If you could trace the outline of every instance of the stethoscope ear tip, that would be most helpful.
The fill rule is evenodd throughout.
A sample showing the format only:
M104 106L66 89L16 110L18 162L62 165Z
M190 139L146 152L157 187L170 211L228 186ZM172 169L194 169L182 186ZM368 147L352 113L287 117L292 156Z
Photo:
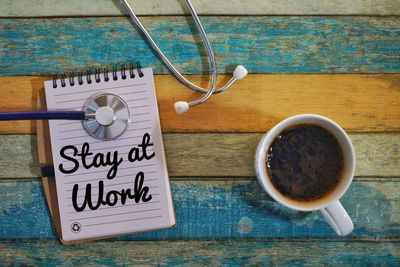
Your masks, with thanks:
M238 80L240 80L244 78L248 73L247 69L243 66L242 65L238 65L235 69L233 73L233 77Z
M182 114L188 111L189 110L189 106L188 102L183 101L179 101L174 104L175 112L178 114Z

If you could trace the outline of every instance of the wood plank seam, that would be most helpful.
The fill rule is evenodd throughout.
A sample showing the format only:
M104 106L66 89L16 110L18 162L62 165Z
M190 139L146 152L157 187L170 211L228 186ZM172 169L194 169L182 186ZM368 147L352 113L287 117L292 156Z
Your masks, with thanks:
M226 181L235 182L251 182L256 181L257 178L254 176L229 176L225 177L221 176L216 176L214 177L210 176L204 177L206 176L169 176L170 180L174 182L194 182L198 181L209 182L222 182ZM367 182L383 182L400 183L400 176L383 177L371 176L354 176L353 181L369 183ZM15 182L41 182L41 177L6 177L0 179L0 184Z

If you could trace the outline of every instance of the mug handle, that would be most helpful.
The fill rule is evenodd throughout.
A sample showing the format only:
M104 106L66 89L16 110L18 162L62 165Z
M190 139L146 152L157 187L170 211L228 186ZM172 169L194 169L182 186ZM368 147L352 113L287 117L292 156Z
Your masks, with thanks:
M341 201L335 201L328 206L324 208L320 209L320 211L327 222L334 230L339 236L345 236L349 234L353 231L354 227L353 223L351 219L346 211L340 202Z

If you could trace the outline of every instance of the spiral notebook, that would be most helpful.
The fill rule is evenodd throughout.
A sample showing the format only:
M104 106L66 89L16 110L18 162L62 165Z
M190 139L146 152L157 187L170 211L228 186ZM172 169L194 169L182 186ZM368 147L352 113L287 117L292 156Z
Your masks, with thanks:
M115 140L107 141L95 139L84 130L81 121L49 121L50 136L60 225L61 223L60 238L65 243L73 241L86 240L171 227L175 225L175 218L164 152L154 85L152 68L133 69L91 74L66 77L62 74L61 79L44 82L47 110L82 110L89 99L100 93L113 93L125 100L130 110L131 122L125 132Z

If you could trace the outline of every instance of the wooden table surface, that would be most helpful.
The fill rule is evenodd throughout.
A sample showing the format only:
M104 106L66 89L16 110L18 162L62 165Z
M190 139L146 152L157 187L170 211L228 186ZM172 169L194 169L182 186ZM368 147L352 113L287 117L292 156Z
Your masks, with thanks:
M42 89L44 80L54 73L125 63L139 60L143 66L153 66L163 134L177 220L177 228L139 234L73 246L63 246L57 241L45 200L39 172L34 122L3 122L0 126L0 265L231 265L400 265L400 12L400 0L342 0L332 1L260 0L238 1L204 0L194 1L218 59L219 84L226 81L236 64L244 64L252 74L223 94L214 96L208 103L192 109L182 116L175 116L172 105L176 100L197 99L199 95L187 89L172 77L117 7L118 1L0 0L0 111L10 111L35 109L37 91ZM284 118L301 113L317 113L334 119L348 131L356 149L357 165L354 181L342 201L355 223L354 232L347 237L338 237L323 220L318 212L310 213L293 212L282 207L265 194L256 181L253 160L256 145L262 134ZM193 26L190 17L183 16L182 7L177 0L132 0L143 22L165 53L185 75L205 86L209 79L199 74L207 72L208 66L203 47L192 34Z

